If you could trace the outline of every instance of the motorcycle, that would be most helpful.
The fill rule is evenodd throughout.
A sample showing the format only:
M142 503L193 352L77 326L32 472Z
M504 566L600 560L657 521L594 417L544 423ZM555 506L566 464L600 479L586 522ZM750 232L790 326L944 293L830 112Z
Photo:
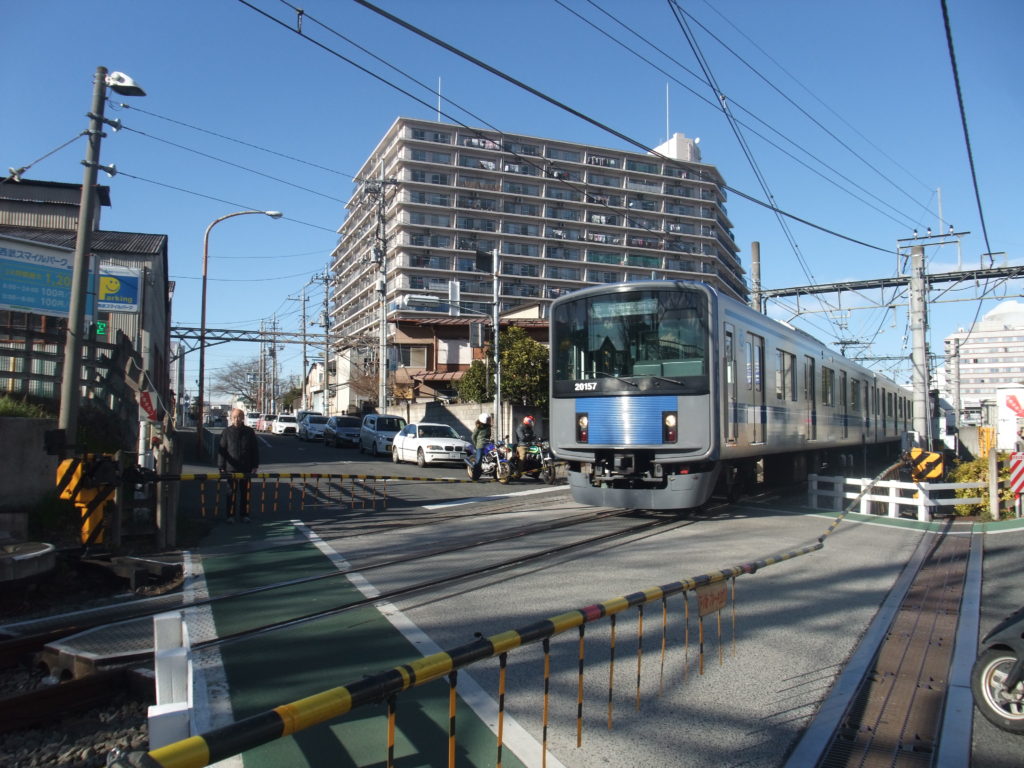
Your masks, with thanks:
M971 687L975 704L986 719L996 726L1009 732L1024 734L1024 606L995 626L982 640L982 649L971 670Z
M512 476L516 478L527 476L539 479L546 484L554 484L556 477L553 456L550 449L550 444L546 441L536 441L523 444L526 449L525 456L521 461L517 451L513 451L512 458Z
M475 466L474 456L466 457L467 473L471 479L478 480L482 477L493 477L503 484L508 483L511 476L510 449L504 442L499 441L486 443L479 468Z

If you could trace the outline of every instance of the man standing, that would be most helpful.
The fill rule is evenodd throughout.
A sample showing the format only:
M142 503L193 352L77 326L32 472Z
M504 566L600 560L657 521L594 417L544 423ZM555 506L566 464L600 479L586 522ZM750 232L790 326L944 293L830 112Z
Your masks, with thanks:
M245 425L245 413L240 409L235 407L231 412L228 426L221 435L218 452L220 472L227 473L249 475L257 470L259 465L259 452L256 434L252 428ZM249 511L250 479L246 477L231 477L229 481L229 488L226 513L228 523L234 523L236 513L239 509L243 522L249 522Z

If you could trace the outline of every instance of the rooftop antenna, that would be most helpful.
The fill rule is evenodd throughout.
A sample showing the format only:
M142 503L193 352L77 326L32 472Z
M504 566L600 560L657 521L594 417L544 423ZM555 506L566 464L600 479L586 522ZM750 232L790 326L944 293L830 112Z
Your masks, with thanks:
M666 80L665 89L665 130L666 142L671 139L670 129L669 124L670 124L669 111L669 82Z

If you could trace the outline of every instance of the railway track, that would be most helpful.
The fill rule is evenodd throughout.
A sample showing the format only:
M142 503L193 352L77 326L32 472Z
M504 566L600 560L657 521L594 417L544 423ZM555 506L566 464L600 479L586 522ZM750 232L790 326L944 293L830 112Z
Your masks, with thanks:
M198 651L350 611L379 601L461 584L474 578L539 561L568 552L670 527L691 524L671 517L648 517L635 524L477 567L418 582L368 598L353 601L221 636L213 640L193 644L193 650ZM26 694L0 699L0 723L10 724L7 730L37 725L95 705L112 697L129 685L134 678L145 677L153 660L148 646L109 669L100 668ZM196 607L341 576L357 571L362 572L415 562L471 549L583 525L629 514L626 510L606 510L546 524L521 527L510 533L460 542L454 546L436 548L407 557L390 558L310 577L285 581L204 600L179 603L179 608ZM0 659L21 659L42 652L46 646L72 634L102 627L104 623L97 621L80 621L43 632L0 642ZM166 604L158 609L147 609L129 617L143 619L167 610Z

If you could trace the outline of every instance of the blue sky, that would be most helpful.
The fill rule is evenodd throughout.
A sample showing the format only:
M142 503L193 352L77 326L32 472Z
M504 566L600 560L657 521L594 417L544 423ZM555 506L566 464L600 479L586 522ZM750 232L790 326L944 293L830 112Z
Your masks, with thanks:
M220 215L247 208L283 210L283 220L250 215L223 222L210 235L208 326L255 329L275 316L281 329L299 330L300 291L327 263L357 170L396 117L436 118L438 82L450 116L469 125L633 150L621 140L492 76L348 0L304 0L303 38L267 17L295 26L295 11L279 0L248 0L266 16L237 0L121 1L38 0L4 5L0 168L27 166L85 130L95 67L128 73L147 90L147 98L113 96L106 113L129 128L106 136L101 162L116 164L120 174L109 180L113 205L102 213L104 229L168 234L176 324L198 326L203 232ZM947 0L988 242L982 236L939 0L866 0L850 3L804 0L690 0L679 4L710 71L728 102L778 208L871 248L789 220L787 235L772 212L734 193L727 207L748 270L751 241L760 241L764 288L887 277L897 273L896 242L941 221L968 232L960 248L928 249L929 273L987 264L988 249L1015 263L1021 255L1019 180L1024 170L1024 99L1017 39L1024 28L1024 4L1013 0ZM767 197L709 87L668 1L559 0L380 0L377 5L649 147L664 141L666 129L699 138L704 161L717 166L730 187L763 201ZM854 310L869 302L848 299L840 312L806 314L792 321L823 339L875 339L868 354L910 357L906 311ZM1010 284L979 305L973 289L954 294L964 300L931 306L930 350L940 353L942 338L1020 290ZM27 178L80 183L84 138L32 165ZM208 349L208 375L229 361L256 357L257 345L236 343ZM285 375L301 371L301 348L291 345L281 354ZM421 104L335 55L342 55L421 98ZM873 364L907 381L909 364ZM197 360L188 361L188 387L193 390ZM310 287L310 316L323 299ZM775 305L772 315L792 320L792 311ZM352 45L353 41L389 63L393 70Z

